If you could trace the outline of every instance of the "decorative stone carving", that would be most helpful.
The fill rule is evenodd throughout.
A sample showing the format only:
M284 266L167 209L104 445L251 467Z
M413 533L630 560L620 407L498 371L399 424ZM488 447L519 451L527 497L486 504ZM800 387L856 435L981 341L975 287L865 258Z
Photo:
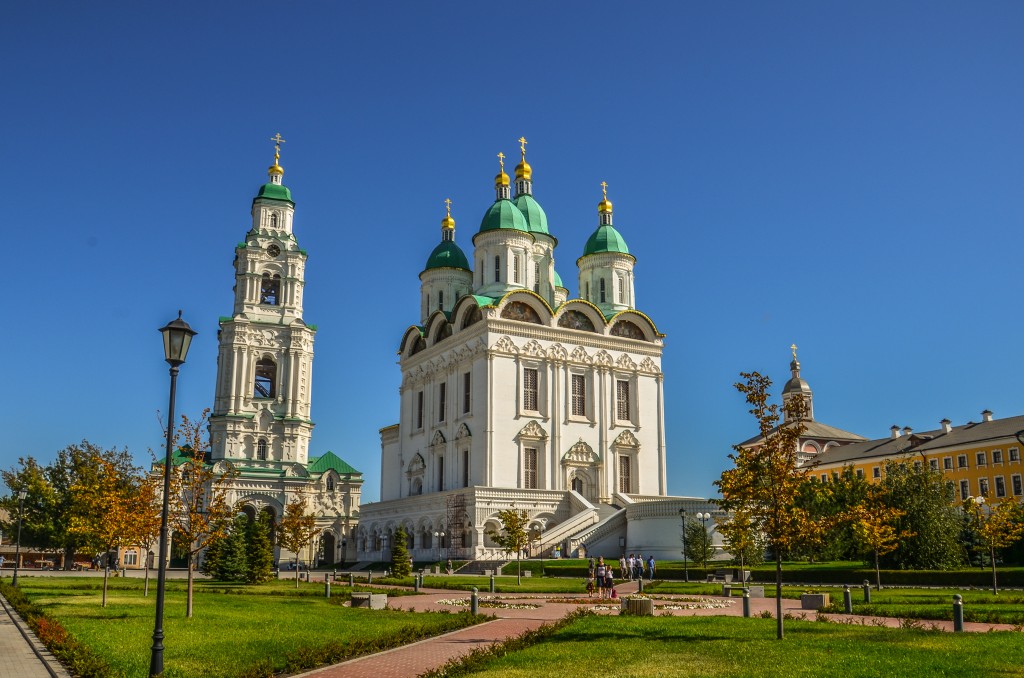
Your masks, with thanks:
M595 464L600 461L600 456L594 452L592 447L580 438L577 443L573 444L566 453L562 456L562 462L571 464L586 465Z
M553 360L564 361L568 360L568 351L560 344L557 343L548 348L547 354L548 358Z
M535 340L529 340L522 350L523 354L533 357L544 357L545 353L543 348L539 342Z
M519 432L518 437L524 438L547 439L547 432L535 421L530 421Z
M504 353L518 354L519 350L511 338L506 335L502 337L496 342L492 348L493 351Z
M422 474L425 470L425 463L423 457L417 453L408 464L407 470L407 474L411 476L413 475Z
M625 430L615 438L613 442L613 446L639 448L640 444L635 435L630 430Z
M616 366L622 369L633 370L637 367L635 362L630 358L628 354L622 354L616 362Z
M469 437L472 435L468 427L465 423L461 423L458 429L456 434L455 439L458 440Z
M606 367L610 367L613 362L610 354L606 350L601 350L595 355L593 359L593 363L599 366Z
M640 371L647 373L658 374L660 373L660 370L656 363L649 357L645 357L639 366Z
M589 364L593 361L583 346L577 346L570 355L571 361L578 363Z
M439 430L434 432L430 445L435 446L443 445L447 442L442 432Z

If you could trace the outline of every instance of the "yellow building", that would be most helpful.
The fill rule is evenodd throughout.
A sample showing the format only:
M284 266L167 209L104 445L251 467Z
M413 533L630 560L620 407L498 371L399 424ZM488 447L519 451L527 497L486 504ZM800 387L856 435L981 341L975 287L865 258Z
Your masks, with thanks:
M959 499L981 496L993 501L1009 498L1020 500L1024 497L1024 465L1021 461L1021 451L1024 447L1024 415L995 420L991 411L985 410L980 421L954 427L948 418L941 420L939 429L918 433L909 428L891 427L891 435L886 438L849 443L827 449L813 460L813 472L824 482L847 467L852 467L857 476L876 481L882 477L886 461L897 460L942 472L955 485Z

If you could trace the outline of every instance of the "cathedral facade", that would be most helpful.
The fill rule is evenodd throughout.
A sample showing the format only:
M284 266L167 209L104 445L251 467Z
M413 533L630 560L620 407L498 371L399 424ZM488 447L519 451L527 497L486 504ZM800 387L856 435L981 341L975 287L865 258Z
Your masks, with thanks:
M251 227L235 250L234 304L231 316L220 317L215 397L209 422L210 446L209 461L222 471L231 468L235 473L226 485L230 505L253 516L262 511L275 523L291 500L302 498L317 520L318 540L300 559L309 563L332 564L354 559L354 531L358 518L363 475L330 451L312 457L311 385L315 328L303 319L304 278L307 253L299 247L293 228L295 209L290 190L282 184L283 170L279 163L281 138L278 134L274 164L268 169L269 181L260 188L251 205ZM294 555L275 548L275 557L285 561Z
M504 555L488 534L502 528L496 516L501 509L523 509L530 515L531 553L576 552L580 546L612 540L616 554L625 544L625 512L630 505L666 498L666 457L662 357L663 337L649 316L637 309L634 280L636 259L613 224L613 206L604 187L595 228L576 262L579 295L572 299L555 268L557 241L533 192L532 168L526 161L525 140L521 138L522 160L515 169L514 189L503 163L494 183L495 199L483 215L470 258L455 242L455 223L449 208L441 223L441 238L420 274L420 318L404 333L399 344L401 380L398 423L381 430L381 501L363 506L356 534L357 558L362 561L388 560L396 529L404 526L413 559L498 559Z

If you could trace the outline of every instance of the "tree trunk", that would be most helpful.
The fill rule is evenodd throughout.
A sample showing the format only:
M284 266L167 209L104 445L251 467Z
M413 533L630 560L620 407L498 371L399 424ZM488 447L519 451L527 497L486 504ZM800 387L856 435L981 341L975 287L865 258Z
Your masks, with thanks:
M777 628L777 639L782 640L784 637L784 633L781 590L782 584L782 563L780 550L777 547L775 556L776 560L776 606Z
M104 568L103 586L102 595L102 602L101 607L106 607L107 603L107 588L109 573L109 561Z
M299 587L299 571L298 560L298 556L296 553L295 562L295 588L298 589Z
M73 569L74 563L74 557L75 549L72 547L66 547L64 550L63 564L63 568L65 571Z
M146 560L145 565L145 574L144 593L144 597L148 597L149 583L149 561L148 552L145 555Z
M880 577L879 556L877 548L875 551L875 557L876 583L876 590L880 591L881 587L880 581Z
M517 582L520 587L521 585L521 555L522 549L520 548L517 552Z
M193 566L194 554L190 553L188 559L187 595L186 614L186 618L192 618L193 614Z
M996 562L995 557L995 552L994 547L990 547L990 557L992 568L992 589L993 595L998 595L997 578Z

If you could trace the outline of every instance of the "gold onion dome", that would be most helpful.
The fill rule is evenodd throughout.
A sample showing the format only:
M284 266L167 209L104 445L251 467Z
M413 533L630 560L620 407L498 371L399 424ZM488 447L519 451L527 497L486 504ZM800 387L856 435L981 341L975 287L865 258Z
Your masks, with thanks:
M504 153L500 153L496 155L499 158L500 170L495 179L495 187L510 186L510 179L504 170Z
M517 179L532 180L532 168L526 161L526 146L528 142L524 137L520 137L519 141L521 148L521 154L522 158L520 163L515 168L515 174Z
M454 219L451 215L450 211L451 199L445 199L446 207L446 216L442 220L441 224L443 229L454 229L456 223Z
M602 182L603 199L600 203L599 201L598 210L599 213L611 213L613 208L612 202L608 200L607 193L607 182Z

